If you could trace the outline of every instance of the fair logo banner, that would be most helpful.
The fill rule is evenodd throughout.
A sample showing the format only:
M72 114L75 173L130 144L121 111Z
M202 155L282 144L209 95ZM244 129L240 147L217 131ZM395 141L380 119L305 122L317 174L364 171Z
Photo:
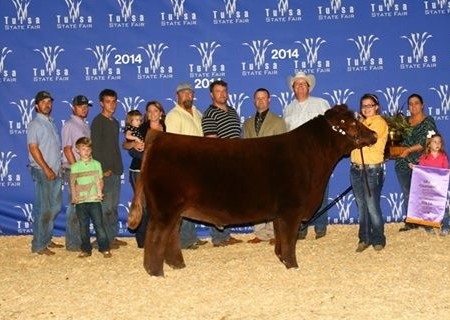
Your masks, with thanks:
M443 218L447 197L447 192L449 184L449 170L447 169L438 168L415 165L413 169L406 222L415 223L435 227L439 227Z

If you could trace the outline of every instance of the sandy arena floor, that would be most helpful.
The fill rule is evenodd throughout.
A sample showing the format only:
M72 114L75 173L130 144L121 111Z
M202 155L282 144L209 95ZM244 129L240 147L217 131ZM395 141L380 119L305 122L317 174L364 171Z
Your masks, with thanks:
M105 259L96 251L90 258L79 259L75 253L56 248L57 255L49 257L30 253L30 237L0 237L1 248L0 253L1 278L0 291L0 319L206 319L210 320L261 319L445 319L450 316L450 237L443 238L437 235L427 235L422 229L398 233L399 224L387 224L386 231L388 244L384 251L377 252L370 248L362 253L355 253L357 242L357 225L331 225L325 238L315 240L312 229L306 240L297 242L297 253L300 269L287 270L274 255L272 246L266 243L254 244L242 244L221 248L213 248L211 242L196 250L183 250L187 268L175 271L165 266L166 278L150 277L142 267L143 251L136 248L134 238L125 238L129 245L114 251L112 259ZM249 234L236 236L247 241L253 236ZM65 241L57 238L57 243Z

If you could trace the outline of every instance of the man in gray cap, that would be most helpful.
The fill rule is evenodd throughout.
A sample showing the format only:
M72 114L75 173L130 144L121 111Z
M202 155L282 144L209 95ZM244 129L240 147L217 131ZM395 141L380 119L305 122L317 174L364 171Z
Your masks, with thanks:
M172 133L202 137L203 135L202 127L201 123L202 115L193 104L194 96L194 92L192 86L188 83L181 83L176 87L177 104L167 113L165 121L166 127L166 131ZM196 233L195 224L191 221L183 218L180 229L180 242L181 248L188 249L197 249L199 245L205 244L208 242L199 239Z
M28 125L27 130L27 142L29 153L31 172L35 187L35 192L32 215L33 219L33 227L32 252L42 255L53 255L56 253L48 248L60 248L64 245L54 243L52 240L54 221L61 208L61 161L60 157L61 149L61 144L55 123L50 115L52 110L53 99L49 92L45 91L41 91L36 94L34 102L35 104L36 115Z
M63 153L62 157L63 177L64 181L68 186L70 175L70 166L79 159L79 155L76 151L75 143L79 138L84 137L91 138L90 129L86 119L88 115L89 109L92 105L87 97L83 95L78 95L73 98L71 107L72 111L71 117L64 124L62 128L62 139ZM75 212L75 206L69 202L71 202L71 192L69 187L67 187L69 201L66 212L66 229L65 236L66 250L73 251L79 251L81 242L80 233L79 222Z
M310 96L310 93L313 89L315 85L315 79L314 75L308 75L303 72L297 72L294 77L289 77L288 82L290 89L294 91L295 99L283 109L283 115L288 131L295 129L303 124L319 115L323 115L330 107L329 103L324 99L317 97ZM323 238L326 234L328 219L328 214L325 212L314 221L314 227L316 234L316 239ZM298 236L300 240L305 239L307 234L307 226L301 226ZM328 185L326 186L323 201L320 210L326 207L328 203Z

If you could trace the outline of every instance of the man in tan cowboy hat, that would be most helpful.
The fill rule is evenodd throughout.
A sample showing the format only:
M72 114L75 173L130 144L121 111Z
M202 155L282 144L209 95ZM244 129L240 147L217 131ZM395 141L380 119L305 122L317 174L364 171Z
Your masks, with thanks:
M295 98L291 103L284 108L283 115L288 131L295 129L303 124L319 115L323 115L330 107L329 103L324 99L317 97L310 96L310 93L313 89L315 85L315 79L314 75L308 75L303 72L298 72L292 77L288 77L288 83L290 87L294 92ZM326 235L326 231L328 222L328 214L325 212L314 221L314 227L316 235L316 240ZM298 235L298 239L305 239L307 234L307 226L301 226ZM326 186L323 201L320 210L322 210L328 204L328 185Z

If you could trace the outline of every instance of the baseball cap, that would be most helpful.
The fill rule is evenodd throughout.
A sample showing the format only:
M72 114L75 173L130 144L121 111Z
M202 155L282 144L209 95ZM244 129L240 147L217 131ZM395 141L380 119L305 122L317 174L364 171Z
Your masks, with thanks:
M89 107L93 105L89 102L89 100L86 96L82 95L78 95L73 98L72 103L73 106L88 105Z
M176 91L177 93L184 90L189 90L193 92L193 90L192 86L188 83L182 83L177 86Z
M35 98L35 102L36 104L43 100L48 98L52 101L54 100L49 92L45 91L40 91L36 94Z

